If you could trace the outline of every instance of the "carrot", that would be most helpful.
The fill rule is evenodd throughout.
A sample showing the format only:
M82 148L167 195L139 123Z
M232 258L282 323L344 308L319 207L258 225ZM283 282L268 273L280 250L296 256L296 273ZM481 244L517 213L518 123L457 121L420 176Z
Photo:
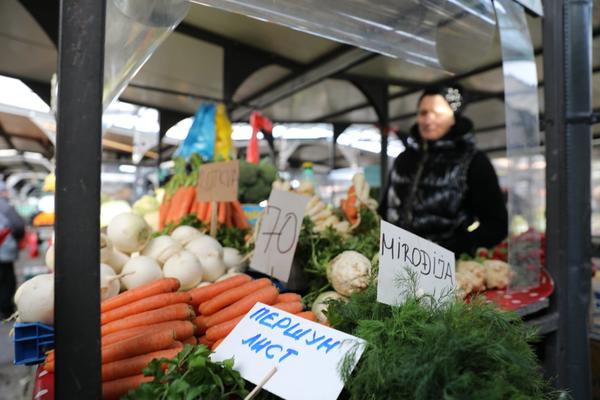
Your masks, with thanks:
M174 343L175 332L171 329L162 329L152 333L143 333L139 335L101 348L101 352L102 364L120 360L155 351L166 349Z
M143 383L152 381L154 377L147 377L141 374L102 383L102 396L103 400L114 400L118 399L124 395L131 390L135 389Z
M225 224L226 216L226 203L224 202L219 202L218 205L218 213L217 220L220 225L221 225Z
M300 302L302 298L299 294L293 293L283 293L279 295L277 299L277 303L296 302Z
M167 347L167 349L182 349L184 346L182 342L180 341L174 341L172 344Z
M109 334L102 337L102 346L106 346L138 335L141 333L151 332L167 328L175 330L175 340L184 340L195 333L196 327L192 322L175 320L155 324L139 326L115 332L116 333Z
M178 280L174 278L164 278L159 280L158 280L131 290L126 291L101 303L101 312L106 312L133 302L142 299L158 294L165 293L174 292L178 290L180 286L180 284Z
M231 228L233 225L233 210L230 202L227 202L225 206L226 210L226 212L225 225L229 228Z
M244 317L246 315L242 315L225 322L220 323L211 327L206 330L206 339L216 341L225 337L231 332Z
M171 199L171 207L170 207L166 217L165 224L170 224L168 223L176 222L175 217L179 212L182 201L184 194L184 189L186 189L182 186L177 188Z
M296 314L303 311L304 307L302 303L300 302L286 302L282 303L277 303L273 305L273 307L293 314Z
M191 300L189 293L181 292L177 292L173 293L164 293L141 299L137 301L106 312L101 314L101 325L133 315L170 305L180 303L189 303Z
M212 351L215 351L222 342L223 342L224 338L217 340L213 345L211 348Z
M102 382L110 381L126 377L140 374L143 370L153 359L168 358L174 358L182 349L168 349L153 352L125 359L108 363L102 365Z
M279 292L274 286L267 286L247 295L243 298L212 315L208 316L201 316L196 319L198 326L200 330L209 328L218 324L232 319L239 316L247 313L256 303L261 302L269 305L274 304Z
M209 348L211 348L214 343L214 341L213 340L209 340L206 336L202 336L198 338L198 342L199 344L204 345Z
M208 300L221 293L234 287L239 286L251 280L250 276L243 274L241 275L237 275L219 282L200 288L196 288L192 289L188 292L192 298L190 304L197 306L201 303Z
M301 312L296 314L297 317L299 317L312 321L316 322L317 320L315 314L311 311L304 311L306 312Z
M234 201L232 203L234 222L234 226L241 229L246 229L249 227L248 222L239 201Z
M190 336L190 337L182 341L183 345L185 345L189 344L194 346L195 345L198 343L197 338L194 336Z
M101 326L101 332L102 336L126 329L138 326L149 325L172 320L191 320L195 315L193 309L187 304L175 304L158 309L152 310L129 316L125 318L111 322Z
M199 202L197 208L196 215L199 220L204 221L205 221L205 219L206 209L209 203L205 202Z
M168 213L169 210L172 203L171 202L171 196L167 194L166 194L159 208L159 226L161 230L164 227Z
M235 302L249 294L254 292L260 288L268 286L272 284L271 280L267 278L262 278L257 280L253 280L239 286L230 289L200 304L199 310L202 315L208 316Z
M212 202L207 202L207 207L206 205L205 213L203 217L203 221L206 223L209 223L211 218L211 216Z

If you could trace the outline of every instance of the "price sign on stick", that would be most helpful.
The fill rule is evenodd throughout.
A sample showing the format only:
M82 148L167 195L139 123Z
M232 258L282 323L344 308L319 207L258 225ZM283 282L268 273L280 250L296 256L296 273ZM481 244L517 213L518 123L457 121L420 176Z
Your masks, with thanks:
M264 383L264 389L288 400L336 400L344 386L340 373L340 365L346 356L350 354L351 368L357 364L364 349L365 342L361 339L258 302L222 342L211 356L212 361L221 361L234 358L234 367L244 379L256 384Z
M454 253L434 243L384 221L381 221L378 282L377 291L377 300L382 303L396 305L403 301L403 295L411 283L409 274L414 274L417 281L417 293L428 294L437 297L446 294L456 287L455 274L455 262Z
M250 265L252 269L268 274L283 282L288 282L291 270L292 263L305 210L309 197L279 190L272 190L260 226L253 257Z
M197 189L197 200L205 202L213 201L222 202L237 201L238 193L239 169L239 161L231 161L211 163L202 165L199 170Z

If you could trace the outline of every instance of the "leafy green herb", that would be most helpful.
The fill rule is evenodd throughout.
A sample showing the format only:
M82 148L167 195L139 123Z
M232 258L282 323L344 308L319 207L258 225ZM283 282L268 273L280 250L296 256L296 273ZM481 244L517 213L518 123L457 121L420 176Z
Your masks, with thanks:
M516 314L504 312L478 298L469 304L449 298L444 301L410 295L401 306L393 307L376 302L376 285L372 285L366 291L352 295L348 302L335 301L329 306L328 317L333 327L364 339L367 346L355 370L351 372L355 354L350 351L341 367L346 389L345 395L350 399L370 400L400 398L421 400L432 399L546 399L558 397L541 376L534 353L528 344L536 339L531 329L527 328Z
M221 362L214 362L209 359L210 351L207 347L186 345L182 351L173 359L164 358L152 361L144 371L144 376L153 376L155 380L141 385L135 390L130 392L123 398L127 400L214 400L242 398L248 394L244 381L238 372L233 369L234 363L232 359Z

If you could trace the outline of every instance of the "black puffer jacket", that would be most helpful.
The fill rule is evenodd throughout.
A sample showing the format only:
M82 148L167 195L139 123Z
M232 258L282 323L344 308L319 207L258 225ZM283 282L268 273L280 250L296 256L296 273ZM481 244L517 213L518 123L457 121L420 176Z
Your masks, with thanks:
M477 247L491 247L498 243L507 235L508 225L507 211L494 169L486 155L475 148L474 138L471 133L472 125L468 119L458 117L457 122L448 134L438 141L423 141L420 137L416 124L411 130L411 134L405 141L406 150L395 160L379 210L385 220L435 242L453 251L458 255L462 253L473 253ZM479 227L474 232L468 232L467 228L475 221L479 221Z

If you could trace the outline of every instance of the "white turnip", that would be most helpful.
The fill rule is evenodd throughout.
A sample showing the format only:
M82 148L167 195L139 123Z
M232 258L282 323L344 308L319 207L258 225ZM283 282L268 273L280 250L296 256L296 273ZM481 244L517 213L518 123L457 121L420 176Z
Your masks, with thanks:
M101 301L104 301L119 294L120 288L120 283L119 278L113 269L109 265L105 264L100 264L100 287Z
M201 264L197 257L192 253L186 250L182 250L168 259L163 266L163 273L165 277L170 277L177 278L180 283L180 290L184 291L195 287L203 280L203 269Z
M20 321L23 322L39 322L53 326L54 316L54 274L40 274L26 281L20 286L15 295L15 301Z
M116 249L126 253L133 253L139 251L145 246L149 239L151 234L151 229L144 219L139 215L132 213L122 213L113 218L108 225L107 230L108 237Z
M191 226L181 225L173 230L170 236L182 246L186 246L190 241L196 238L205 235L195 228Z
M144 256L139 256L133 258L126 263L122 271L123 277L121 277L121 282L126 289L132 289L154 281L160 279L163 275L160 266L157 261L150 257Z
M151 239L141 253L142 255L150 257L156 260L162 266L168 259L182 250L181 245L168 235L163 235Z

